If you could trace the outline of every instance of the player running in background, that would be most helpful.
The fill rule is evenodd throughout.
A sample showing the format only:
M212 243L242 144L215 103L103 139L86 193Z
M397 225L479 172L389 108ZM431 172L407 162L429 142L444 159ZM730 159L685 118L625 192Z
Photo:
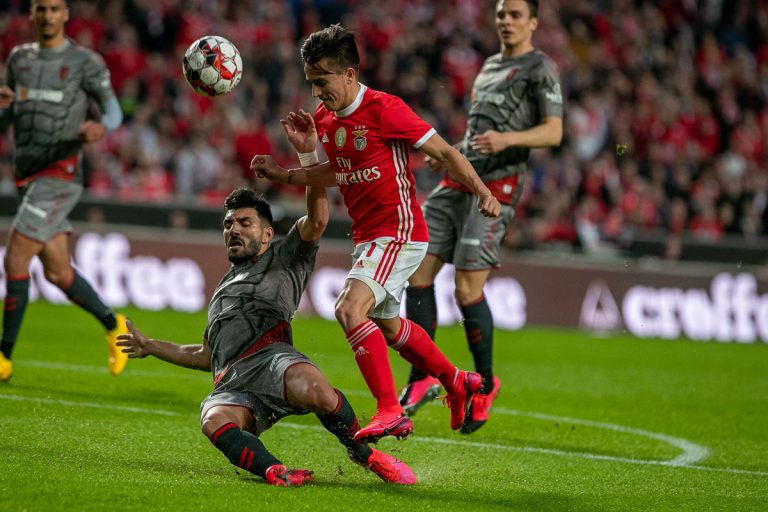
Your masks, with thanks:
M496 5L496 26L502 50L486 60L473 85L467 131L459 148L472 164L484 182L503 205L501 217L488 218L478 214L473 203L472 191L448 174L431 193L423 206L429 232L428 254L409 281L406 304L408 318L425 329L434 340L437 319L434 279L445 263L455 266L455 297L462 314L465 332L476 370L483 378L482 390L472 397L469 414L460 431L464 433L474 432L487 421L491 405L499 391L501 383L492 368L493 318L482 291L492 268L498 268L500 245L522 189L530 148L559 146L562 136L562 100L558 73L552 59L532 46L532 36L537 27L538 0L499 0ZM413 366L407 385L401 394L401 404L410 416L439 393L440 382ZM427 157L427 162L434 170L444 170L443 162Z
M422 261L427 248L427 227L415 197L414 177L409 167L408 145L444 163L453 177L478 196L475 208L483 215L499 215L500 205L463 156L439 136L432 127L419 117L399 98L367 87L357 81L359 57L354 35L342 26L334 25L310 35L303 43L301 51L306 76L312 87L312 95L322 100L313 117L304 112L291 113L284 125L290 141L300 154L303 168L286 170L281 168L268 156L255 156L251 167L258 175L282 183L339 187L352 220L353 264L336 304L336 316L354 353L355 360L377 403L377 411L368 425L358 432L356 440L375 440L386 435L407 436L413 428L398 401L388 357L387 344L405 359L443 384L451 411L451 428L457 429L462 425L470 397L480 386L480 375L458 370L442 353L419 326L399 316L402 294L408 279ZM330 160L319 164L315 151L318 138Z
M324 188L307 188L307 215L299 219L283 240L273 243L272 213L269 204L250 189L237 189L225 201L226 212L223 224L224 241L232 267L219 282L208 308L208 322L202 344L182 345L147 338L129 323L130 333L119 336L118 344L134 359L152 355L171 364L213 372L214 389L201 403L201 423L203 432L231 463L263 478L270 484L280 486L299 486L312 479L312 471L300 469L288 470L263 444L257 437L284 416L314 412L324 427L344 445L353 461L369 469L385 481L398 484L414 484L415 477L408 466L394 458L352 438L360 426L353 409L341 391L334 389L313 362L294 348L290 324L313 270L319 242L328 220L327 200Z
M15 145L15 174L19 206L9 234L4 261L6 284L2 339L0 343L0 381L7 381L12 375L11 355L19 333L29 296L29 266L33 257L38 256L42 262L46 279L61 289L70 300L96 317L107 330L108 367L113 376L121 373L128 358L115 347L116 336L126 330L124 316L111 312L87 281L71 266L68 239L72 229L67 217L78 201L83 189L83 173L81 163L82 145L100 140L105 134L118 128L122 121L122 113L110 82L109 72L100 56L65 38L64 26L70 15L65 0L32 0L31 17L36 29L37 42L19 45L12 49L7 64L7 84L0 87L0 129L4 130L13 120ZM85 120L91 100L97 102L103 114L101 121Z

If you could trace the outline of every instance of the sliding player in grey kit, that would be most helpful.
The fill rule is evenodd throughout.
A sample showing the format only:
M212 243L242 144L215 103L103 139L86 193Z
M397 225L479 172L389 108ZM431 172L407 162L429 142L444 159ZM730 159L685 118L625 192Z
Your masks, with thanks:
M455 297L462 314L464 327L477 372L483 379L482 389L473 396L469 411L460 431L466 434L474 432L487 421L491 404L500 390L501 381L492 371L493 320L482 290L492 269L499 267L500 245L522 189L531 147L559 146L562 136L562 98L556 65L545 53L532 47L532 36L538 25L538 0L499 0L496 4L496 26L502 50L486 60L473 85L467 132L458 147L471 163L482 180L502 205L502 216L485 218L475 209L470 191L447 175L425 201L423 209L429 232L429 245L426 257L408 282L406 305L408 318L423 327L435 339L436 320L435 277L446 262L455 266ZM414 368L399 400L404 409L410 416L440 392L439 382ZM427 157L426 162L435 170L441 170L439 163Z
M38 256L42 262L46 279L61 289L71 301L96 317L107 331L108 369L115 376L123 371L127 358L115 346L117 335L126 331L126 320L123 315L115 314L105 305L91 286L71 265L68 242L72 227L67 218L83 192L82 145L100 140L105 134L118 128L122 121L122 113L110 82L109 72L100 56L66 38L63 30L70 14L65 0L32 0L30 17L35 26L38 41L13 47L7 62L7 84L0 86L0 131L13 121L15 146L14 163L19 206L9 235L4 261L7 288L3 316L3 330L0 345L0 382L9 380L13 371L11 355L19 333L29 296L29 266L33 257ZM102 113L101 121L86 119L91 102L97 103Z
M284 239L273 243L272 213L269 204L250 189L237 189L225 200L224 237L228 258L233 265L218 284L208 308L208 322L201 344L183 345L147 338L129 322L129 334L119 336L118 344L133 358L152 355L171 364L212 372L214 389L201 403L201 423L203 432L231 463L261 477L275 486L299 486L312 480L312 472L304 469L288 469L260 442L259 435L287 415L315 413L323 426L345 446L352 461L369 469L384 481L397 484L415 484L415 476L406 464L387 454L353 439L360 426L353 409L341 391L334 389L313 362L294 348L290 324L314 268L319 242L328 220L328 206L324 187L307 190L307 215L299 219Z

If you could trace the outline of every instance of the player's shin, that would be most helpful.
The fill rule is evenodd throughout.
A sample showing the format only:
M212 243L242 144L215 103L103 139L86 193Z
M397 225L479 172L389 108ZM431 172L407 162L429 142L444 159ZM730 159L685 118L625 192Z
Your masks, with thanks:
M210 437L211 442L227 457L232 464L261 477L266 479L266 472L269 467L282 464L273 456L256 436L239 428L235 423L227 423L216 430Z
M369 320L355 327L346 333L346 337L354 353L355 360L366 383L372 394L377 401L377 412L392 413L402 413L397 397L391 368L389 362L386 340L376 324Z
M428 286L410 287L406 288L406 306L407 318L422 328L427 334L431 340L435 340L437 317L437 313L435 293L433 284ZM411 383L424 379L427 375L415 366L412 366L408 381Z
M350 458L355 462L362 464L366 463L372 452L371 448L366 444L355 442L353 437L360 427L358 420L351 405L344 395L340 390L336 389L336 392L339 398L339 402L336 408L332 413L324 415L317 414L317 416L323 426L338 439L341 444L345 447Z
M2 343L0 341L0 350L5 357L10 360L12 351L18 335L29 298L29 275L23 275L19 276L7 276L6 281L6 295L4 303Z
M481 376L483 380L483 387L479 393L488 394L493 390L494 385L492 369L493 329L493 318L488 304L483 296L480 301L467 305L459 306L465 322L463 322L468 344L474 360L476 370Z
M406 319L401 319L401 329L392 341L387 342L393 348L407 361L426 374L437 378L449 393L453 390L456 371L455 367L434 343L425 330L415 323Z

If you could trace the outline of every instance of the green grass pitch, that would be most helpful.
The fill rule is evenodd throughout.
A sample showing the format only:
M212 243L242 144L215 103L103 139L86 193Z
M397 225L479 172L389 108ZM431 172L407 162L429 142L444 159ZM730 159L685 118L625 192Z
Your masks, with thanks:
M768 510L768 346L647 340L618 335L596 337L577 331L538 328L496 333L495 362L503 386L489 423L470 437L450 431L448 410L436 400L414 416L416 433L406 441L382 440L379 446L409 463L420 481L410 488L389 485L347 460L343 449L313 416L289 417L262 436L263 441L287 465L315 470L316 483L297 489L275 488L231 465L198 430L198 406L211 387L209 375L172 366L150 358L131 361L122 376L112 377L105 371L106 351L100 326L77 308L36 303L30 306L14 356L14 378L0 387L0 511L42 510L328 510L395 511L628 510L713 511ZM374 406L338 325L314 318L299 318L293 323L297 347L315 360L333 384L346 392L362 421L372 414ZM125 311L148 336L189 343L199 342L206 315L131 310ZM439 344L460 367L472 366L460 326L438 330ZM407 365L393 352L389 353L399 386L407 375Z

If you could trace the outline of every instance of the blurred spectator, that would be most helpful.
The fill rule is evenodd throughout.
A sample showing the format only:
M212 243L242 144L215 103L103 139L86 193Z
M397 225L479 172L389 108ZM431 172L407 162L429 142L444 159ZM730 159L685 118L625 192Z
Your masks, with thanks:
M715 240L727 235L765 241L768 234L768 2L664 0L577 1L551 0L541 3L535 43L554 58L561 69L566 106L566 134L562 147L553 153L535 152L516 221L504 243L513 246L552 246L591 251L622 240L640 230L668 231L669 256L679 255L680 238L689 235ZM286 146L278 120L291 110L316 107L297 55L297 46L305 35L323 25L340 21L358 32L363 83L398 94L453 142L458 142L466 127L465 103L482 59L498 51L493 18L481 0L392 0L385 2L341 0L255 1L229 0L70 0L69 36L103 53L127 120L123 128L86 153L87 194L124 200L217 204L223 189L248 180L250 155L270 151L283 165L296 164L296 155ZM228 96L210 99L196 95L180 76L181 54L194 39L206 34L220 34L233 40L242 54L245 68L241 84ZM34 39L27 18L28 1L0 3L0 53L4 60L13 45ZM8 164L12 144L0 138L0 190L12 193ZM263 190L274 200L288 205L301 201L303 191L296 187L273 187ZM440 176L416 172L418 193L424 195Z

